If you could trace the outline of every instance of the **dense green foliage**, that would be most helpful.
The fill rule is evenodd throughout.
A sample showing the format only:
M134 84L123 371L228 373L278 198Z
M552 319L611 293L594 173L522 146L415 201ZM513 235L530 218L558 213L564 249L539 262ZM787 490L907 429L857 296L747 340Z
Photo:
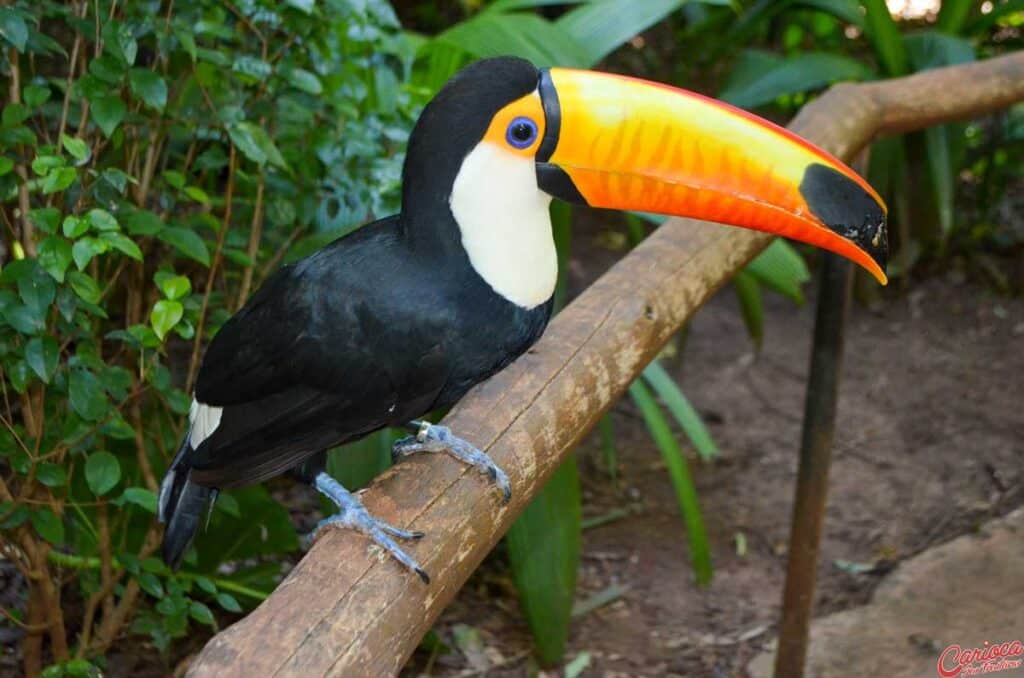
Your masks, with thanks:
M601 0L557 3L533 0L454 4L441 15L434 3L394 3L415 25L402 27L387 0L271 0L143 2L20 0L0 7L0 65L6 97L0 121L0 362L3 371L0 431L0 548L25 579L26 597L6 623L46 629L46 635L26 634L22 649L26 672L88 674L125 632L148 638L164 657L195 626L216 626L218 609L235 614L259 601L276 583L299 541L287 511L262 486L222 495L182 572L172 575L154 555L161 534L153 517L157 483L180 438L203 345L272 270L367 221L397 210L403 146L418 109L451 74L474 57L513 53L544 65L605 66L699 89L782 120L831 82L892 76L1021 47L1024 2L1004 0L983 15L975 2L948 1L934 22L895 23L880 0L767 1ZM1024 112L1020 107L985 121L944 127L875 145L870 175L894 208L898 254L892 273L907 275L916 261L965 256L1000 287L1010 288L990 254L1024 252L1024 235L1007 226L998 199L1007 184L1022 179ZM566 642L579 549L580 503L576 465L570 462L513 529L508 546L513 573L543 661L557 662ZM656 363L631 392L663 455L683 513L698 581L711 577L710 561L695 493L672 426L686 434L701 459L710 461L717 451L692 406ZM761 340L763 289L799 300L808 269L792 249L780 242L739 275L735 286L751 335ZM388 436L380 434L331 457L331 470L350 485L360 485L388 464ZM555 219L561 258L569 257L570 213L564 208ZM650 226L634 216L624 226L638 241ZM606 422L605 458L614 479L614 443ZM526 556L546 552L545 569ZM956 197L970 198L970 209L958 209Z

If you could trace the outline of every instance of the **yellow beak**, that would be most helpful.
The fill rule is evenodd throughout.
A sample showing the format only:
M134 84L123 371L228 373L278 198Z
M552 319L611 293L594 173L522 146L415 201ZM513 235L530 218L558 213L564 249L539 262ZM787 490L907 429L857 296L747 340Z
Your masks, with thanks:
M544 136L536 158L539 186L554 196L598 207L642 211L696 218L768 232L831 250L859 264L886 284L886 205L866 181L840 161L795 134L747 112L694 93L664 85L616 75L570 69L554 68L542 71L540 89L546 120Z

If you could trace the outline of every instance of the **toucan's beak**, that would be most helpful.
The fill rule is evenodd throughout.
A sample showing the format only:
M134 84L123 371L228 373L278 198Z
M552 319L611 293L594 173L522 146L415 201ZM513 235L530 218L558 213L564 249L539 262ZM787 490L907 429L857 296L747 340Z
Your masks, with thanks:
M555 68L542 71L540 90L546 121L544 136L536 157L539 187L556 197L597 207L643 211L696 218L769 232L836 252L869 270L882 284L886 284L886 207L876 192L855 172L835 158L792 133L747 112L691 92L641 80L597 72Z

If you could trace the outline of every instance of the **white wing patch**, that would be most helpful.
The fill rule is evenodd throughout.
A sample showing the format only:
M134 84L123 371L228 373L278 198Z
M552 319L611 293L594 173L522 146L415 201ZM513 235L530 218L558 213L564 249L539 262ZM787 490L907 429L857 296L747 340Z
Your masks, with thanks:
M213 434L220 424L223 408L204 404L193 399L190 409L190 427L189 444L194 449L198 448L209 436Z

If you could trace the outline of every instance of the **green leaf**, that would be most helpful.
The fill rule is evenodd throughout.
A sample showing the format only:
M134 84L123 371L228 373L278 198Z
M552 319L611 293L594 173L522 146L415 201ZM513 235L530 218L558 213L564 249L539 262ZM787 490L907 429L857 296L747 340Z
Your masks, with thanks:
M869 79L872 75L870 70L854 59L839 55L824 53L807 52L764 67L753 82L733 81L719 94L720 98L738 107L751 108L770 103L782 95L816 90L839 81Z
M0 7L0 36L15 48L18 52L23 53L25 49L28 38L28 27L20 12L8 7Z
M241 613L242 609L237 600L231 595L227 593L220 593L216 595L217 603L226 611L234 613Z
M115 217L107 211L101 208L93 208L87 212L86 217L92 227L99 231L118 231L119 225Z
M60 167L52 170L43 178L41 186L44 195L48 195L62 191L68 188L74 182L77 177L77 173L74 167Z
M64 542L64 527L60 518L48 507L44 507L31 513L30 520L33 527L37 534L48 542L56 546L61 546Z
M45 486L53 488L65 486L67 479L67 474L63 467L57 464L47 462L36 465L36 479Z
M656 359L643 370L643 377L657 394L691 442L701 458L708 462L719 455L719 451L698 413L689 402L676 383Z
M712 568L709 545L702 518L696 491L685 458L666 420L650 392L641 380L635 380L629 388L630 394L642 414L649 431L659 449L666 464L675 492L677 501L685 523L689 541L691 560L697 583L703 585L710 583L712 576Z
M876 56L886 75L893 77L905 75L909 72L908 58L900 31L890 13L887 5L886 0L865 0L866 18L865 27L867 35L875 51Z
M285 76L289 83L298 89L315 96L322 94L323 88L319 78L312 72L299 68L293 68L286 71Z
M3 316L7 323L19 333L31 335L42 332L45 328L45 321L42 314L34 311L27 306L15 304L8 304L2 309Z
M187 186L184 190L185 195L196 202L206 205L210 203L209 196L200 188L196 186Z
M158 577L150 572L143 572L138 576L137 580L141 589L154 598L160 599L164 597L165 593L164 589Z
M167 85L161 77L151 70L136 68L129 72L129 82L132 92L148 106L158 111L162 112L166 105L168 93Z
M137 53L137 43L129 26L117 20L106 22L103 30L104 46L107 51L120 59L129 66L134 64Z
M14 168L15 164L13 160L5 156L0 156L0 176L3 176L7 174Z
M12 529L24 524L25 521L29 519L29 512L27 506L21 505L12 508L11 502L4 502L0 504L0 529Z
M40 176L44 176L54 169L66 166L66 160L62 157L58 155L40 155L33 159L31 164L31 168L36 175Z
M157 512L157 498L154 492L144 488L138 487L130 487L125 489L119 500L122 503L127 503L136 505L150 513L155 515Z
M192 600L189 604L189 615L199 623L210 626L214 625L214 617L212 611L204 604L198 601Z
M100 238L117 250L129 257L138 261L142 261L143 257L142 252L135 242L121 233L106 232L101 234Z
M98 421L107 413L109 402L100 382L94 374L86 369L75 368L70 370L68 378L68 390L71 407L78 415L87 421Z
M22 103L10 103L5 106L0 117L3 127L10 128L16 127L30 117L31 113L30 109Z
M545 664L560 662L567 643L581 548L581 497L576 457L571 455L557 470L508 531L506 538L512 572L524 614L533 634L538 657Z
M772 290L789 298L799 304L804 302L802 287L810 278L810 273L802 256L784 239L776 238L765 250L746 266L744 270L753 276L758 282Z
M50 87L33 85L28 85L23 89L22 96L23 101L31 108L37 108L50 99Z
M155 281L162 292L168 299L177 300L187 295L191 292L191 284L189 279L185 276L169 274L161 271L154 276Z
M54 207L46 207L44 208L35 208L29 211L28 215L29 219L36 228L49 234L55 233L60 222L61 211Z
M58 366L59 354L59 347L55 339L49 336L32 338L26 345L24 353L26 363L44 383L49 383Z
M100 128L106 137L110 138L124 119L127 111L126 105L117 94L109 94L93 100L90 109L90 113L93 120Z
M261 166L267 163L282 168L288 167L279 151L264 129L258 125L247 121L243 121L229 126L228 131L232 142L240 152L249 159Z
M181 319L183 315L183 307L180 302L166 299L156 302L150 314L150 323L154 331L162 341L166 335Z
M88 232L89 227L89 223L85 218L73 215L67 215L62 222L62 231L66 237L74 239L79 237Z
M142 209L129 211L121 217L121 222L128 233L134 236L150 236L155 235L161 231L164 227L163 223L157 215L151 211Z
M757 280L750 274L741 270L736 273L733 279L733 283L740 305L742 316L748 332L754 340L757 347L761 346L763 335L763 320L764 316L761 292Z
M110 246L100 239L92 237L84 237L76 241L72 248L72 256L79 271L83 270L88 264L94 256L107 252Z
M943 0L940 9L937 19L936 25L939 30L951 34L958 34L963 28L971 11L974 0Z
M171 245L181 253L207 266L210 266L210 254L204 241L193 231L180 227L166 227L156 236L161 240Z
M18 278L17 283L20 297L28 307L35 313L41 315L45 314L56 295L56 286L53 279L38 268L34 267L30 275L23 275Z
M66 271L72 259L71 245L68 241L58 236L50 236L41 242L38 249L38 259L40 266L58 282L63 282Z
M435 42L442 43L477 57L486 57L510 55L528 59L538 66L557 66L585 68L591 65L590 56L586 49L562 28L533 14L523 13L503 13L486 11L445 31L434 38Z
M198 576L194 581L201 590L211 595L215 595L217 593L217 589L215 585L211 580L204 576Z
M61 138L62 147L76 160L76 165L81 165L87 162L91 156L91 150L88 144L83 140L76 137L72 137L62 133Z
M592 66L632 38L660 21L684 4L688 0L644 0L640 2L633 0L604 0L600 2L591 2L583 4L562 15L555 24L570 35L587 55L587 66Z
M104 495L115 487L121 478L121 469L118 459L108 451L97 451L88 456L85 466L85 479L90 490L98 497Z

